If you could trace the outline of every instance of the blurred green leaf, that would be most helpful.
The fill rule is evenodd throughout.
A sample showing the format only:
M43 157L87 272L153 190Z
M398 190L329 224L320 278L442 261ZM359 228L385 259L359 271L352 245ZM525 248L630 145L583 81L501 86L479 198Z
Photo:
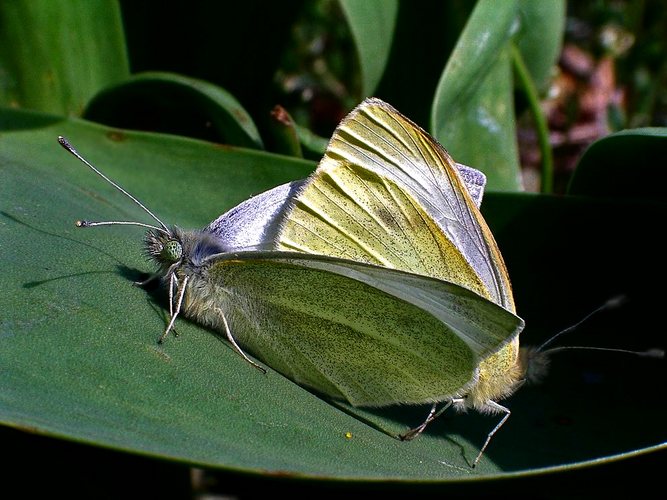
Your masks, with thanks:
M262 148L263 142L251 117L236 99L226 90L208 82L172 73L158 72L148 72L134 75L124 82L104 90L95 96L88 105L84 114L85 118L119 128L165 132L208 140L241 147Z
M432 130L434 135L452 155L456 161L484 171L488 179L488 189L495 190L515 191L521 189L520 169L516 139L516 124L512 96L513 88L508 43L513 33L518 11L518 1L495 2L491 0L481 0L477 4L447 63L439 83L432 109Z
M177 322L178 337L156 345L165 323L164 294L131 286L152 270L142 257L141 229L120 227L79 230L72 224L77 218L147 220L144 213L60 148L55 137L63 134L93 163L131 192L168 223L200 228L249 195L309 173L314 163L169 136L115 130L82 121L6 110L0 112L0 196L4 201L0 217L0 255L6 292L0 299L0 421L5 425L120 450L211 467L269 475L364 480L443 481L531 473L618 458L665 447L666 390L644 380L659 379L663 361L622 358L596 355L572 356L563 354L552 361L553 373L542 386L525 387L507 402L513 415L493 440L477 470L468 466L497 419L474 414L447 414L413 442L399 442L334 406L271 371L266 376L248 365L220 337L183 319ZM574 322L619 288L636 299L602 325L591 327L601 335L592 341L586 329L572 343L621 343L620 347L645 348L665 344L662 332L647 325L659 324L659 297L643 285L647 278L663 280L664 269L652 269L657 246L645 248L642 241L650 236L647 229L665 218L665 207L533 196L489 194L482 206L505 256L515 288L519 313L528 320L522 343L537 344L558 329ZM372 412L404 428L422 421L427 408L400 408ZM618 238L618 225L636 224L640 240ZM632 412L626 412L628 401L617 394L633 394ZM646 258L624 262L639 252Z
M562 0L519 0L519 30L515 38L515 42L522 54L524 61L537 89L541 92L545 91L552 78L555 65L560 54L565 25L566 2Z
M666 201L667 172L664 167L667 163L667 128L646 128L630 129L615 133L598 140L588 147L579 161L568 188L568 194L572 195L617 198L633 198L637 199Z
M68 115L80 115L89 99L101 89L125 79L129 73L121 16L117 2L104 0L13 0L0 3L0 104Z
M345 15L354 39L358 58L362 81L362 98L372 96L384 72L391 48L398 9L398 0L366 0L362 2L355 0L338 0Z

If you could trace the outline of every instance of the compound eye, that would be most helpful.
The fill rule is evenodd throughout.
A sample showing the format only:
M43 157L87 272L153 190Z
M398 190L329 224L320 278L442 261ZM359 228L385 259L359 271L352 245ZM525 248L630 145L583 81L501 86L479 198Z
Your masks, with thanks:
M176 262L181 258L182 254L182 247L179 241L174 240L170 240L165 243L163 248L161 252L161 257L170 262Z

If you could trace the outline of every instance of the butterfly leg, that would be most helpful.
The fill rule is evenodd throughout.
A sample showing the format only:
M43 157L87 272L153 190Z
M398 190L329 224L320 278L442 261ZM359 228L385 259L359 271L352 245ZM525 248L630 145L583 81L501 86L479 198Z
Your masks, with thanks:
M173 317L174 313L174 303L173 299L174 295L174 288L178 286L177 279L174 272L170 275L169 294L169 306L170 318Z
M486 440L480 451L474 461L472 465L473 469L476 466L491 440L494 435L502 426L506 422L512 412L507 408L493 401L489 400L486 405L489 409L495 413L504 413L504 415L500 421L492 430L487 436Z
M222 320L224 326L225 334L228 340L232 345L237 352L249 363L253 366L258 369L263 373L266 374L266 370L261 366L253 361L247 356L236 342L231 333L226 317L224 313L221 309L216 307L215 310L219 315Z
M423 423L416 427L399 436L401 440L405 441L414 439L424 431L427 426L445 412L452 404L464 401L460 398L454 398L456 399L449 400L440 410L436 412L437 404L433 404L428 416Z
M175 323L176 318L180 312L186 289L186 286L189 279L187 275L183 280L182 286L177 284L179 291L175 310L173 307L173 291L175 279L172 274L172 278L170 282L169 296L170 308L170 320L164 332L158 340L158 343L162 343Z

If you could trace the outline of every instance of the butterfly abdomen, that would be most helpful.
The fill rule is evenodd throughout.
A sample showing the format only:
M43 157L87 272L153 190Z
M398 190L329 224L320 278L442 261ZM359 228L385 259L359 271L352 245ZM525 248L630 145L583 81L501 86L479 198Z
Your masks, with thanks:
M501 349L479 363L479 376L477 382L466 395L466 406L486 413L490 408L487 401L496 401L506 398L514 392L524 378L525 370L519 358L519 340L517 336L512 342L506 345Z

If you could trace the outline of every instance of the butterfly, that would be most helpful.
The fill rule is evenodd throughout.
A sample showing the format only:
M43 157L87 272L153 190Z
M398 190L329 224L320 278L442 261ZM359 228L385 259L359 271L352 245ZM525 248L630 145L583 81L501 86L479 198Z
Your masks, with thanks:
M486 179L479 171L455 164L447 152L427 133L382 100L371 98L358 105L338 126L317 169L309 178L273 188L236 206L199 231L166 225L139 201L91 165L62 136L59 143L141 207L157 224L121 221L77 222L81 228L122 223L146 227L145 251L159 268L149 279L159 279L168 290L170 319L160 341L166 337L181 314L224 334L236 351L252 364L262 369L248 354L297 383L331 398L366 407L381 407L399 404L433 404L428 419L406 437L415 437L436 415L436 404L505 413L501 426L510 411L496 402L517 388L524 370L518 348L518 336L525 323L515 314L510 282L498 247L478 208ZM479 460L491 434L474 463Z

